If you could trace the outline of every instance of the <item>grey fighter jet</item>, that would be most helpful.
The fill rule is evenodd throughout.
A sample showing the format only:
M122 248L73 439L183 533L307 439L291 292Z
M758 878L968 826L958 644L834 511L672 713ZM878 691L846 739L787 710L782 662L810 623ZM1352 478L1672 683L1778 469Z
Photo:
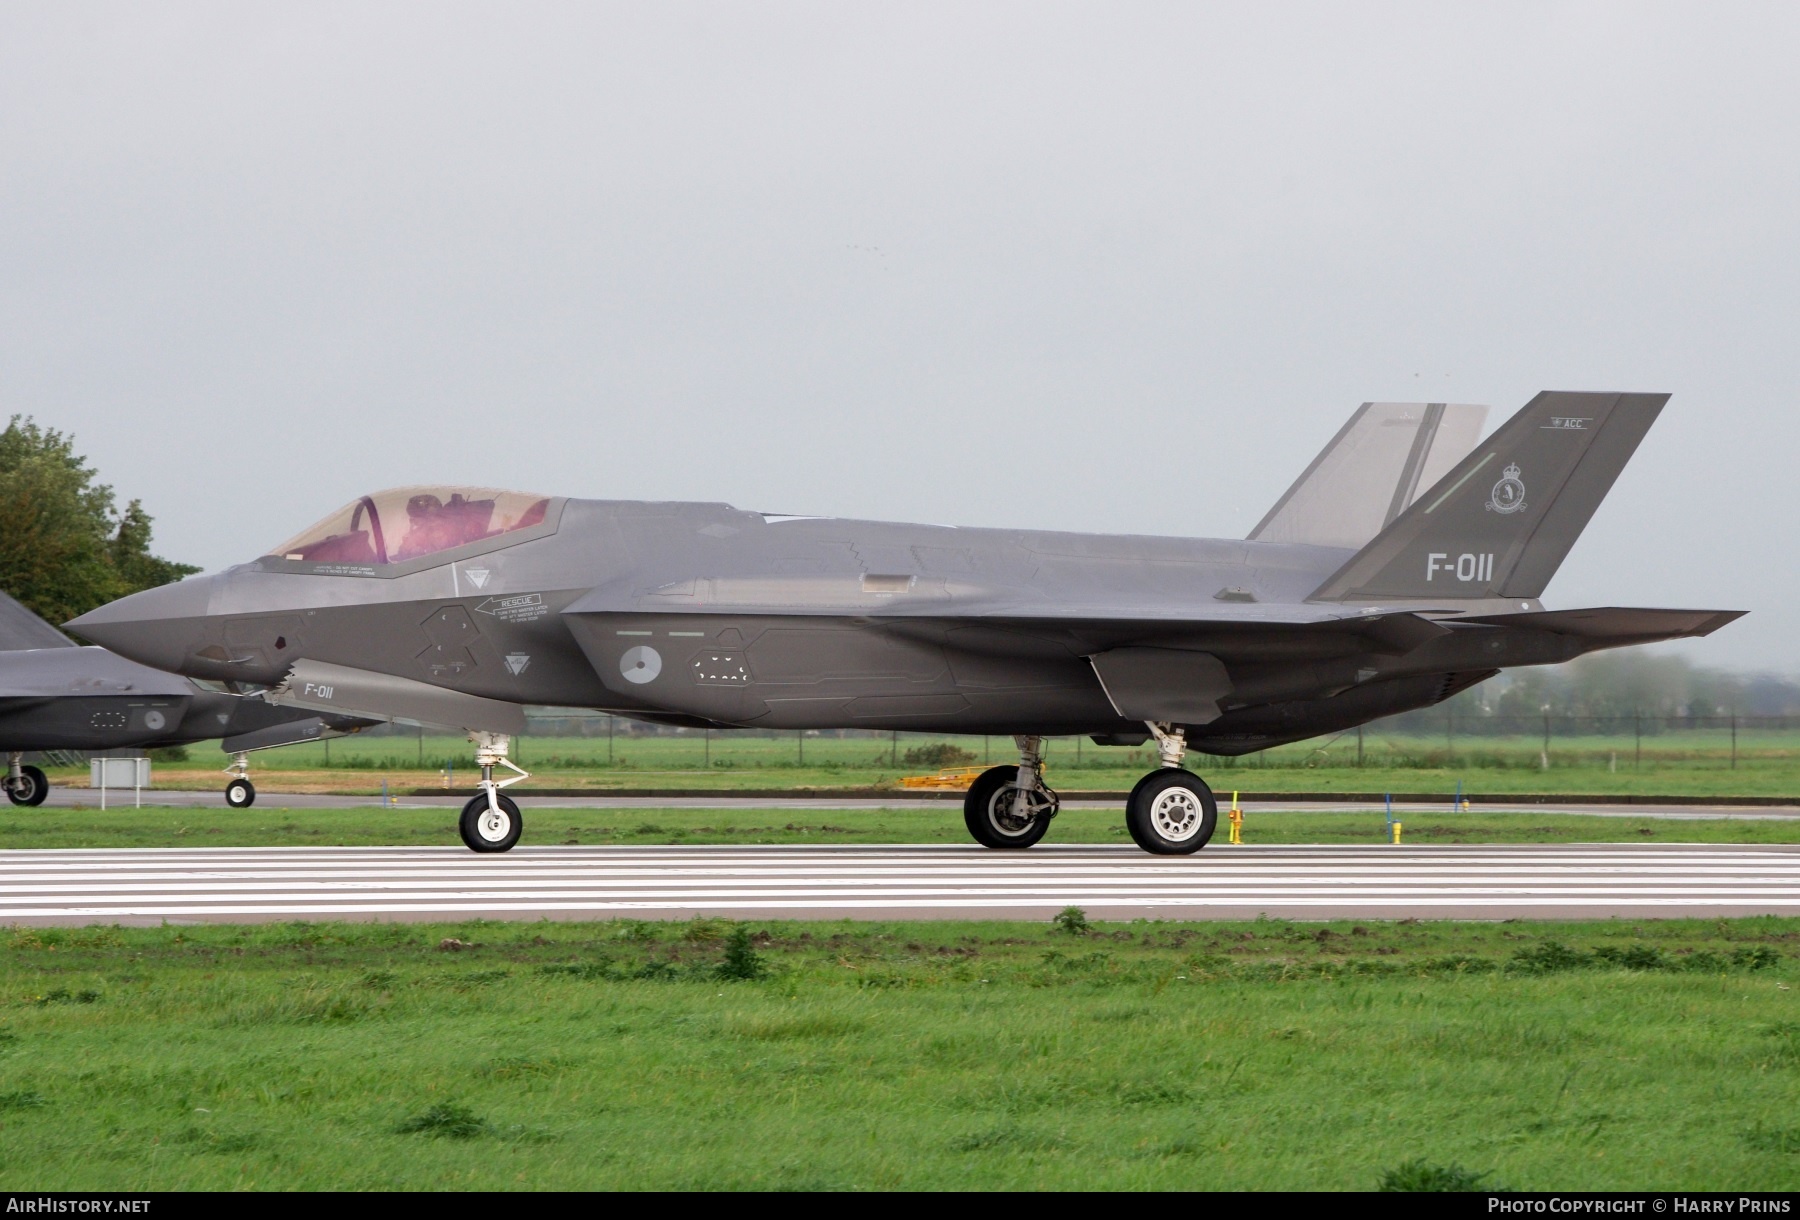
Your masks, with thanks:
M98 647L77 645L11 597L0 592L0 749L7 754L7 770L0 783L13 805L40 805L49 791L43 770L23 762L25 752L64 749L91 751L169 746L223 738L234 756L225 798L233 807L248 807L256 796L248 774L248 752L356 730L375 721L275 706L259 697L209 691L184 678L150 668Z
M1711 633L1738 612L1617 608L1545 610L1538 598L1668 398L1659 394L1544 392L1478 445L1470 407L1366 406L1245 541L938 527L745 512L723 504L599 501L480 489L406 488L360 498L249 564L130 596L75 620L72 628L144 663L197 677L270 685L270 702L317 712L403 718L467 729L476 745L482 788L462 811L462 837L474 851L507 851L521 833L519 809L500 789L525 776L506 756L528 703L589 707L671 725L795 729L856 728L1014 735L1020 761L979 776L964 802L969 833L988 848L1025 848L1043 837L1059 807L1042 774L1042 738L1080 733L1114 745L1156 740L1162 765L1139 781L1125 809L1132 838L1150 853L1189 854L1209 841L1218 813L1208 785L1182 766L1187 751L1238 755L1437 703L1507 667L1562 662L1592 650Z

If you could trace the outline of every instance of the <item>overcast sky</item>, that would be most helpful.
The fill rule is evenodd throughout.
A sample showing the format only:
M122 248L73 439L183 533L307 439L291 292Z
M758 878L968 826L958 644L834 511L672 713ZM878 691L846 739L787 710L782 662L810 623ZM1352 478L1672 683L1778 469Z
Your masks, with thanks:
M1778 5L862 4L28 4L0 2L0 409L73 432L105 478L155 516L159 552L213 569L255 556L356 494L392 484L473 482L587 497L724 500L748 509L984 525L1240 537L1363 399L1488 402L1496 424L1541 388L1667 391L1675 398L1548 591L1548 604L1745 607L1753 616L1686 651L1705 663L1800 672L1800 426L1793 407L1800 371L1800 6Z

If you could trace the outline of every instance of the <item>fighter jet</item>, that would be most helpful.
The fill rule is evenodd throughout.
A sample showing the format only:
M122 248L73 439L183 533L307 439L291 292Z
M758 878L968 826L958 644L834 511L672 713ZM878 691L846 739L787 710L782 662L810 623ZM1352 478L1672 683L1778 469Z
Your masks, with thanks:
M14 805L37 806L46 798L50 786L41 768L23 763L24 752L63 749L91 751L169 746L223 738L233 759L225 792L227 803L240 808L252 805L256 793L247 773L249 752L352 731L378 722L275 706L258 696L208 691L189 680L150 668L98 647L79 646L5 593L0 593L0 748L7 754L7 771L0 784Z
M76 619L70 627L143 663L196 677L268 685L270 703L320 712L410 719L468 730L483 776L459 823L465 844L479 852L507 851L522 831L518 806L501 791L526 775L507 756L527 704L576 705L666 724L727 728L920 730L1015 736L1019 761L981 774L964 800L967 830L987 848L1028 848L1049 830L1060 801L1043 779L1042 739L1082 733L1105 745L1156 741L1161 765L1137 783L1124 812L1133 840L1153 854L1190 854L1208 843L1218 818L1213 792L1183 765L1187 754L1240 755L1437 703L1508 667L1563 662L1593 650L1712 633L1739 611L1605 608L1545 610L1539 596L1668 399L1666 394L1543 392L1479 445L1470 407L1365 407L1245 541L924 526L741 511L725 504L588 500L478 488L405 488L361 497L248 564L133 595Z

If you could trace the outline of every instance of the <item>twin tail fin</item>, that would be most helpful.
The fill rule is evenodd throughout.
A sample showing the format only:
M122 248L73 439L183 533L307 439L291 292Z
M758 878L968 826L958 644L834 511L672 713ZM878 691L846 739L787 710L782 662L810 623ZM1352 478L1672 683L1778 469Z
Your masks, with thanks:
M1668 400L1667 394L1544 392L1536 397L1412 503L1310 596L1311 600L1348 602L1388 599L1468 600L1538 598Z

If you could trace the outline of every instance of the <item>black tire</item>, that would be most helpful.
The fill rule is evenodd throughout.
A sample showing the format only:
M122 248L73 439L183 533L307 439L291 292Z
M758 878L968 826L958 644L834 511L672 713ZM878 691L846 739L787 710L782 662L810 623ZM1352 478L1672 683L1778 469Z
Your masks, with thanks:
M965 797L965 824L971 835L982 846L993 849L1021 849L1030 847L1042 839L1056 810L1056 797L1045 790L1049 798L1049 809L1033 817L1021 828L1014 821L1009 811L1018 771L1016 766L999 766L987 770L974 780Z
M225 798L228 806L235 808L247 808L253 805L256 794L253 784L246 778L240 778L230 781L225 790Z
M1154 854L1169 855L1192 854L1208 844L1217 826L1217 803L1211 790L1199 777L1178 768L1166 768L1146 775L1134 788L1128 800L1126 817L1129 834L1141 849Z
M9 779L6 785L8 799L14 804L22 806L39 806L46 799L49 786L45 775L42 770L34 766L26 765L21 768L21 776L16 780Z
M459 833L466 846L479 853L498 853L508 851L517 843L522 831L522 820L518 806L505 794L495 794L501 817L498 823L489 820L490 811L487 793L479 793L464 805L459 822Z

